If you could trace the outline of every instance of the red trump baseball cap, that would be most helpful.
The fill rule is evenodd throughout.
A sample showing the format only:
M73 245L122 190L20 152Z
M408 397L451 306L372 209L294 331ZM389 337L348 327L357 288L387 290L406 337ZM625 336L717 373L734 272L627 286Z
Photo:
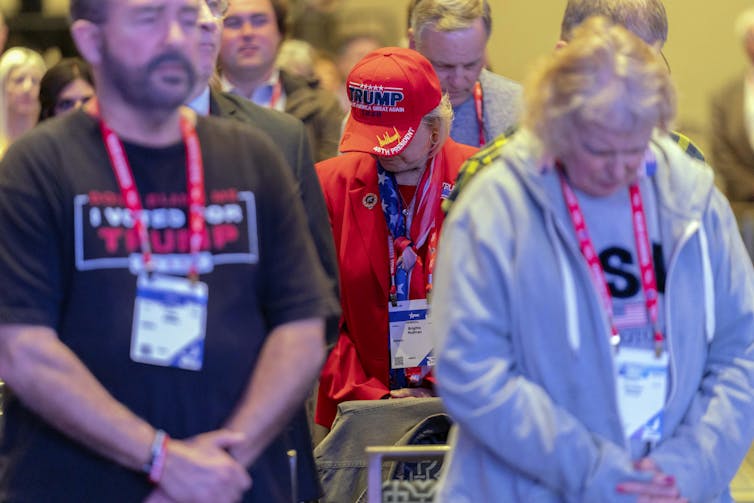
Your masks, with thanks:
M430 62L418 52L410 49L395 47L385 47L367 54L351 71L346 83L351 109L340 144L340 152L364 152L383 157L396 156L406 148L416 133L422 119L440 103L442 93L439 80Z

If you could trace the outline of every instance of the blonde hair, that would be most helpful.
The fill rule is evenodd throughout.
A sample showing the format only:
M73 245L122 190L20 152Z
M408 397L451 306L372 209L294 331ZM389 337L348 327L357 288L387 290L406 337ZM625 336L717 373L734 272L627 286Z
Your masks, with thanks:
M570 149L570 131L584 124L604 125L616 131L625 131L648 125L667 131L676 111L676 93L666 66L658 53L634 34L602 17L593 17L574 30L572 41L563 48L555 52L531 74L524 91L525 105L523 124L537 136L550 154L561 155Z
M740 13L736 19L734 26L734 32L736 36L744 46L745 46L750 35L750 30L754 25L754 7L747 9Z
M7 147L9 135L8 109L9 103L7 102L6 91L9 77L12 72L18 68L28 66L35 67L39 72L40 80L46 71L46 66L42 57L39 53L31 49L24 47L13 47L5 52L0 59L0 150L4 151Z
M281 43L276 60L276 66L292 74L311 79L315 77L314 66L315 51L311 44L303 40L293 39L287 39Z

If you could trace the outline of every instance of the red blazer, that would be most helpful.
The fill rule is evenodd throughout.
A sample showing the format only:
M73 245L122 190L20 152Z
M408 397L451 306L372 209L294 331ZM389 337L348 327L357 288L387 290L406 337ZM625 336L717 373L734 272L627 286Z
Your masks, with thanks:
M388 234L378 189L376 160L372 155L361 153L348 153L316 164L316 168L325 197L334 237L340 274L342 314L338 341L326 361L320 379L315 422L330 428L336 414L337 404L344 401L379 399L389 393L388 297L389 293ZM445 174L444 181L452 188L462 163L476 152L476 148L456 143L448 138L438 159Z

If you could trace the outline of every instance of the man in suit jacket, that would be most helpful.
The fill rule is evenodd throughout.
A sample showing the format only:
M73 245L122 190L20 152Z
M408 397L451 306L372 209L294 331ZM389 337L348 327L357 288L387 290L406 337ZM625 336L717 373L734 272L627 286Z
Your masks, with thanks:
M309 228L314 240L320 260L337 295L338 289L337 261L331 229L323 195L313 164L307 133L302 122L286 114L258 106L241 97L211 89L209 83L213 75L220 43L221 23L221 13L213 13L205 2L201 2L200 23L200 52L196 86L188 105L200 114L225 117L252 125L267 133L280 150L291 169L298 184L301 197L307 212ZM294 449L297 453L297 471L298 501L317 500L322 494L312 452L312 443L306 411L303 407L295 415L277 443L272 443L272 448ZM333 345L337 336L338 317L328 320L327 335L328 344Z
M268 134L279 148L291 169L298 184L301 197L307 212L309 228L312 234L321 262L337 294L338 280L337 265L333 240L324 199L314 166L306 131L301 121L283 113L261 107L241 97L221 91L209 90L209 114L229 118L253 125ZM328 338L328 343L335 342Z
M713 95L711 102L711 157L712 165L722 178L728 197L733 201L754 201L754 69L750 69L744 74L727 83ZM736 23L736 31L750 60L754 63L754 9L750 8L740 15Z

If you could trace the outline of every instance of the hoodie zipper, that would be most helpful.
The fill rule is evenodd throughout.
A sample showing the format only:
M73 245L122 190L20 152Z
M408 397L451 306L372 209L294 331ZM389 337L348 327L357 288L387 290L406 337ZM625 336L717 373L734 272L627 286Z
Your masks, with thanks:
M674 269L681 251L682 251L694 235L699 231L700 225L700 221L696 220L688 223L683 234L679 240L670 257L668 264L666 273L665 296L663 308L665 315L665 336L669 353L669 361L671 377L671 385L667 400L664 409L665 411L677 392L677 366L675 360L675 352L671 350L672 341L671 334L671 329L672 321L670 315L670 305L668 293L672 291L671 287ZM707 288L711 285L705 285L702 287ZM705 256L700 258L705 261ZM704 291L704 296L708 293Z
M610 334L611 330L609 321L598 297L596 289L593 285L591 276L586 265L583 260L576 260L578 272L574 270L573 261L564 256L565 267L570 267L575 274L581 274L581 283L589 285L588 289L592 306L597 305L603 328L603 334ZM580 252L570 240L558 220L553 210L548 206L541 206L547 214L547 219L551 222L548 226L556 235L552 238L559 240L559 243L553 243L553 247L559 247L563 251L570 251L571 259L575 256L582 258ZM609 337L600 337L599 347L603 358L607 357L611 363L611 367L614 369L614 359L612 349L609 345ZM612 392L610 393L612 410L619 411L616 394L617 386L614 372L610 372L609 377ZM623 433L623 425L619 422L618 429L624 447L629 448L628 440ZM568 310L568 302L566 298L565 306L566 316L570 317ZM559 265L563 262L558 260ZM561 274L568 274L562 271Z

